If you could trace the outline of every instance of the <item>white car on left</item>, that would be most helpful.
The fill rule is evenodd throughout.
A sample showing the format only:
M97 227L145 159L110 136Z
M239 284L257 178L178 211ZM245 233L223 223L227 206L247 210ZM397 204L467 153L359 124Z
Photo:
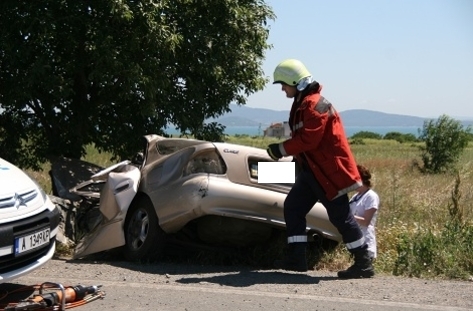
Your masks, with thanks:
M56 237L60 220L59 210L39 185L22 170L4 159L0 158L0 283L5 283L29 273L45 264L53 257L56 246Z

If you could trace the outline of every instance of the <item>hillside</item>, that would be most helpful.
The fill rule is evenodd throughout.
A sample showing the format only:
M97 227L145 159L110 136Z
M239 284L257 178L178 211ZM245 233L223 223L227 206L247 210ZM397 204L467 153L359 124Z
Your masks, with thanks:
M392 114L368 110L358 109L348 110L340 112L343 122L345 126L415 126L422 127L425 120L427 119L419 117L409 116L396 114Z
M422 127L427 118L396 114L385 113L376 111L360 109L353 109L339 112L345 126L354 126L377 127L377 126L388 127L410 126ZM244 106L232 105L230 107L233 111L215 119L209 119L208 122L216 121L226 126L267 126L273 123L288 120L289 110L285 110L281 111L261 108L255 108ZM473 120L461 120L465 126L469 125L473 125Z

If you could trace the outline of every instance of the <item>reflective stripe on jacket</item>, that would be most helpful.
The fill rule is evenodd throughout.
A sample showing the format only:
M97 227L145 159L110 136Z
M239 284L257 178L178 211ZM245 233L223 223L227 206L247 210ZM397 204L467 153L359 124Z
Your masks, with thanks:
M362 184L356 165L354 157L350 149L339 114L334 108L330 102L320 95L322 87L315 81L301 94L301 99L295 98L290 114L291 138L282 143L281 150L284 156L293 155L300 163L305 162L325 191L327 199L332 200L337 197L359 188Z

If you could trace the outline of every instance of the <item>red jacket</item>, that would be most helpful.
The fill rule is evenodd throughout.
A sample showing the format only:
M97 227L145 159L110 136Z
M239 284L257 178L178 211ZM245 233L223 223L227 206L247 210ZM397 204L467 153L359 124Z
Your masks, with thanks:
M330 102L320 95L322 87L315 81L303 91L299 100L297 95L291 108L289 123L292 132L291 137L280 145L280 150L284 156L293 155L299 163L310 169L326 193L326 197L330 200L354 190L362 185L361 178L358 172L355 159L352 153L339 115Z

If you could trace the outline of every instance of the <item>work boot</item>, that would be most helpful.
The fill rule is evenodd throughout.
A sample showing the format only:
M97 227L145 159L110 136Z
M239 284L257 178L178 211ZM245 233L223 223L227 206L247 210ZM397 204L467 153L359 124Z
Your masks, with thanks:
M344 279L365 278L369 278L373 277L375 273L372 265L372 261L366 248L363 248L353 252L355 261L353 265L346 270L338 272L338 277Z
M274 266L276 269L280 269L292 271L302 272L306 272L308 269L306 258L306 242L299 242L295 243L289 243L287 247L287 253L284 259L280 260L274 260Z

